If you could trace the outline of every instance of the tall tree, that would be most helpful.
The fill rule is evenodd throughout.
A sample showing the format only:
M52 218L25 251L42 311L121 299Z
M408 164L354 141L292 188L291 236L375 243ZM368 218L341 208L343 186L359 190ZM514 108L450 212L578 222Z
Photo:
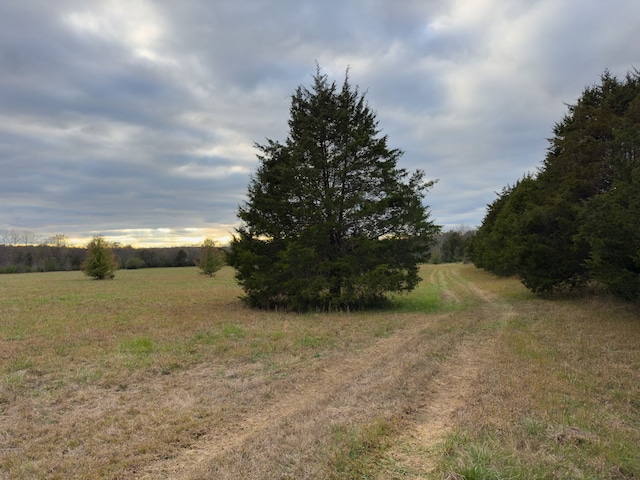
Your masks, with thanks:
M281 307L292 309L363 307L383 302L388 292L410 291L419 282L417 263L427 260L429 248L438 229L430 220L422 199L434 181L427 181L422 171L410 172L397 166L402 151L387 147L387 136L381 135L375 114L357 88L351 88L347 74L341 89L317 69L311 90L300 85L292 96L288 136L284 144L268 139L266 144L258 146L260 164L248 187L248 202L239 208L239 216L244 223L237 231L231 246L230 264L236 268L236 277L246 294L245 299L250 305L264 308Z
M633 171L631 179L615 181L615 188L605 194L596 196L590 200L583 214L580 235L589 245L590 253L586 263L594 278L604 284L614 294L627 300L637 300L640 296L640 166Z
M575 105L570 105L562 121L555 125L548 152L536 176L521 182L492 205L474 242L474 260L478 266L497 272L504 271L517 274L526 286L535 292L546 292L559 288L579 286L594 278L606 285L616 294L631 299L640 296L640 229L638 219L638 176L640 144L640 72L634 71L621 81L606 72L601 76L601 84L587 87Z
M582 214L579 238L589 246L589 255L586 263L594 278L606 285L615 295L628 300L638 300L640 296L640 79L637 75L635 79L628 77L622 89L623 94L618 96L624 100L616 103L622 106L613 133L615 149L612 149L611 164L615 166L610 176L611 188L599 195L594 196L586 204Z

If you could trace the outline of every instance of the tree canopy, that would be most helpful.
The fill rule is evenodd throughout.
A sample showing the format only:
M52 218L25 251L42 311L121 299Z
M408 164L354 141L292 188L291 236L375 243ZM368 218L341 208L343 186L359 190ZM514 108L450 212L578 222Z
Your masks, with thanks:
M238 209L242 223L232 242L229 263L236 268L236 277L246 294L244 298L250 305L265 308L281 307L296 310L364 307L383 303L387 293L409 291L419 282L417 263L425 261L438 228L430 221L428 208L422 204L427 191L433 185L420 170L411 173L396 165L403 152L387 147L387 136L381 135L375 113L357 88L352 88L347 74L340 88L318 69L310 89L300 85L292 96L288 137L284 143L268 139L264 145L257 144L260 164L248 187L248 201Z
M605 72L599 84L586 88L576 104L568 106L568 112L554 128L546 157L536 175L528 175L513 186L505 188L496 201L490 205L473 244L473 258L476 265L499 274L520 276L524 284L533 291L542 293L566 287L573 288L594 280L600 281L616 294L627 299L637 299L640 294L640 179L640 72L633 71L622 81Z

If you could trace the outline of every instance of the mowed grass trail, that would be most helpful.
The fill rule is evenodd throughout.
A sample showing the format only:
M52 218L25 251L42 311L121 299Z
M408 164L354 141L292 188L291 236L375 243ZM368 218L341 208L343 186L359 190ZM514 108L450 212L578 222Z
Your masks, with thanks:
M242 293L233 280L233 271L226 267L212 279L199 275L195 268L120 270L113 281L92 281L77 271L0 276L0 478L199 478L452 478L640 478L640 317L638 308L605 298L540 300L531 295L515 280L496 279L468 265L423 266L420 287L384 312L295 314L249 310L237 298Z

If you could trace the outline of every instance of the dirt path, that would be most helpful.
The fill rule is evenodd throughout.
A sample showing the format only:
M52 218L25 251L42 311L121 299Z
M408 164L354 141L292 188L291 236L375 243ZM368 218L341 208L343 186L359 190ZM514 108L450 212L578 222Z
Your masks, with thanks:
M276 440L280 445L284 437L290 437L287 443L302 445L312 441L319 424L330 424L358 416L361 397L372 395L376 384L395 381L393 377L397 367L392 357L402 356L401 350L411 341L410 332L406 331L382 340L372 347L347 358L337 357L320 362L307 371L299 373L293 381L289 380L286 385L278 385L283 389L272 394L272 399L253 399L247 407L233 414L233 421L228 420L218 431L206 433L196 445L182 452L175 458L154 464L139 478L194 478L201 469L213 468L217 470L215 478L225 478L224 468L240 468L232 465L223 466L229 458L251 446L256 455L262 458L257 467L273 452L281 449L269 441ZM248 463L244 462L243 470L249 469ZM380 372L384 372L384 378L380 378Z
M498 303L493 295L464 280L456 269L444 268L433 270L431 281L440 284L442 297L453 305L474 302L479 306L472 311L453 308L450 313L433 315L415 314L405 327L363 350L329 356L293 372L285 379L277 380L254 377L252 381L230 387L218 384L219 380L204 367L173 378L170 388L175 392L194 384L194 375L222 393L215 400L228 407L221 408L220 420L215 430L203 432L199 439L174 457L153 462L142 471L132 472L135 478L207 479L244 478L324 478L329 440L341 429L368 423L377 418L401 418L406 431L401 440L427 448L443 436L455 421L456 415L471 396L483 366L483 359L494 341L485 330L472 328L488 318L494 321L508 318L510 311ZM427 471L432 467L424 456L409 457L404 453L392 450L390 454L397 461L420 471ZM472 325L446 334L431 334L447 325ZM156 386L159 394L170 386Z
M496 340L493 336L476 336L466 339L456 350L438 376L433 379L432 395L424 409L416 415L415 422L400 442L406 450L416 446L417 451L423 452L431 450L450 430L455 424L456 418L472 397L476 385L482 381L481 374ZM477 321L505 322L515 314L510 305L502 304L497 296L463 279L458 270L444 266L433 270L429 281L439 284L442 298L454 304L462 305L465 301L480 302L472 312L478 316ZM409 456L397 449L392 449L389 455L399 464L403 464L413 471L431 472L435 466L430 456L424 454Z

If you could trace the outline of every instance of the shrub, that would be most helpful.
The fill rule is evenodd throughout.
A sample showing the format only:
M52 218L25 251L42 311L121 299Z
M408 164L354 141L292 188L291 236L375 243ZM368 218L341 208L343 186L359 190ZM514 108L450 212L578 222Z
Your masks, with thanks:
M126 260L125 264L125 268L128 269L134 269L143 268L145 267L145 263L143 259L139 257L131 257Z
M224 254L215 244L214 240L206 238L204 241L200 251L200 255L197 264L202 274L212 277L219 270L224 266L225 262Z
M118 262L112 250L110 245L104 238L97 236L92 239L87 246L87 256L82 265L82 270L86 275L100 280L113 278L118 267Z
M44 271L58 271L62 270L62 269L59 262L58 261L55 257L49 257L44 260Z

